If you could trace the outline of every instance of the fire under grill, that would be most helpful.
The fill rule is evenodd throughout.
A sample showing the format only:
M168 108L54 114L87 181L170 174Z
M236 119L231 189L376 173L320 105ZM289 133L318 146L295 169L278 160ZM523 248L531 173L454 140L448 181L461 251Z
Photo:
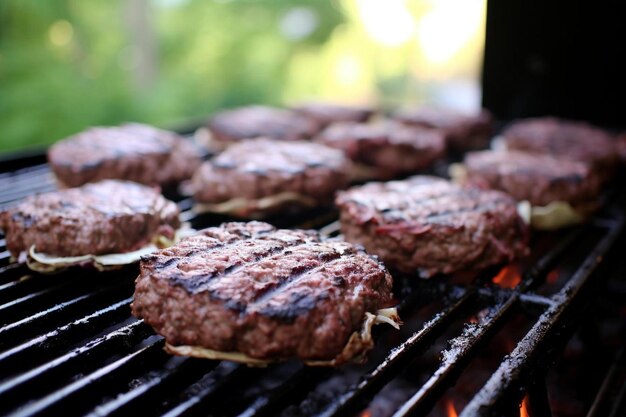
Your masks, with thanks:
M349 365L336 369L306 367L294 361L257 369L232 363L170 356L163 351L163 339L129 313L137 267L104 273L76 269L53 276L38 275L10 262L4 239L0 238L0 414L22 416L45 415L161 415L170 417L183 415L228 416L403 416L408 415L457 416L543 416L558 415L617 416L624 412L626 369L624 350L626 330L626 266L617 249L623 244L624 204L620 193L614 192L609 204L586 225L554 233L536 233L532 239L532 255L516 264L475 274L460 274L428 280L396 275L396 295L405 325L399 331L383 328L375 329L376 346L365 365ZM0 205L4 206L33 193L54 190L54 181L42 155L4 164L9 171L0 174ZM280 227L315 227L329 234L337 233L336 212L318 211L302 216L269 220ZM218 224L226 218L206 215L194 216L190 200L169 195L179 203L185 219L196 229Z

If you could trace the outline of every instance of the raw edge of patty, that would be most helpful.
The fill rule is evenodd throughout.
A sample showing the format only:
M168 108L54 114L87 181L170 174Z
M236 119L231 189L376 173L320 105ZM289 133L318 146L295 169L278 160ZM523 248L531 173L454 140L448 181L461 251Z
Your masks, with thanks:
M373 124L350 122L332 124L315 138L316 142L344 151L349 158L354 162L356 167L353 179L359 180L366 179L389 179L402 174L411 174L430 167L439 159L444 157L446 152L446 143L444 135L440 132L434 130L408 126L392 122Z
M105 179L119 179L137 182L141 184L167 186L177 184L189 178L202 161L198 151L192 143L175 133L136 123L130 123L112 127L95 127L64 139L51 146L48 152L48 161L60 184L65 187L76 187L86 183L95 182Z
M338 193L336 203L340 209L341 228L346 240L363 245L367 251L380 257L388 267L409 273L418 272L421 277L428 278L439 273L448 273L468 269L480 269L492 265L510 261L527 253L528 228L518 213L515 200L501 192L460 187L440 178L424 176L416 176L403 181L395 181L384 183L370 183Z
M246 223L226 223L221 226L206 229L174 246L142 259L132 307L134 315L142 318L167 340L173 353L182 354L202 354L209 350L222 352L222 359L246 361L251 364L297 357L305 361L330 361L326 364L337 365L346 360L345 349L354 332L358 333L368 313L373 314L392 303L392 278L381 263L351 244L339 241L321 241L318 232L298 230L279 230L266 223L250 222ZM351 353L359 358L369 345Z
M127 181L105 180L98 183L90 183L78 188L71 188L28 197L16 205L0 213L0 228L4 231L8 249L16 259L34 245L39 253L63 257L130 252L138 249L159 235L173 240L176 229L180 228L179 211L175 203L167 200L157 191L149 187Z
M299 141L287 142L258 138L235 144L213 159L204 163L197 171L192 179L191 188L199 210L226 213L244 217L261 217L270 213L282 211L289 207L313 207L332 203L335 192L348 185L351 164L342 152L316 143Z

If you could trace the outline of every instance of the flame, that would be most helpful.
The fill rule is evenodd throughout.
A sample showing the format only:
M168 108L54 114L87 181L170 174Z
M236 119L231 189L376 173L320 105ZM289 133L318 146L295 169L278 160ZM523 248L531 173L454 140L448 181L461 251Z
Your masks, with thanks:
M447 417L458 417L458 415L453 403L451 400L447 400L446 403L446 405Z
M478 323L478 319L476 315L472 316L468 319L469 323Z
M365 409L367 410L362 411L360 415L358 416L361 417L371 417L372 414L371 413L369 410L370 409Z
M493 283L501 287L506 288L513 288L517 286L521 281L521 276L518 265L508 265L503 268L492 280Z
M530 413L528 411L528 396L526 395L522 401L521 403L520 412L520 417L530 417Z
M551 285L556 283L560 275L558 269L555 269L548 273L547 277L546 278L547 283Z

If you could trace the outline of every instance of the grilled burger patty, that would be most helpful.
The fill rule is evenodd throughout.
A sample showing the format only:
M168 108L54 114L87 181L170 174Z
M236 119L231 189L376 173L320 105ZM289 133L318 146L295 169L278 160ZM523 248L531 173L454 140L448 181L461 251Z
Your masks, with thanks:
M582 202L589 202L597 199L601 189L601 180L586 163L559 158L555 158L549 155L540 155L517 151L483 151L467 153L464 161L469 183L503 191L519 201L528 200L532 205L543 206L556 201L561 201L574 204Z
M246 141L233 145L212 160L204 163L193 177L192 187L196 201L206 204L217 204L239 200L245 202L244 206L237 209L239 214L245 216L253 212L264 212L282 208L281 204L275 205L270 202L266 204L258 200L284 195L292 203L310 205L331 204L336 190L347 186L349 180L350 162L340 151L315 143L298 141L286 142L259 138Z
M219 112L210 119L208 126L213 138L219 143L226 144L256 137L266 137L279 140L307 140L320 130L317 123L292 111L264 106L248 106Z
M491 114L485 110L475 115L469 115L448 109L431 107L419 107L421 108L405 109L401 110L395 113L393 117L400 122L405 124L427 128L435 129L445 134L448 148L455 151L462 151L483 148L488 145L491 136L493 132L493 122Z
M94 182L104 179L123 179L149 185L173 185L191 177L196 168L200 165L201 159L193 144L174 133L139 124L127 124L116 127L95 127L56 143L49 149L48 159L54 173L62 184L69 187L75 187L90 182Z
M134 183L116 180L106 180L98 183L88 184L81 187L46 193L28 197L19 204L0 213L0 227L6 235L7 248L13 256L17 257L34 245L38 252L63 257L128 252L139 248L150 242L156 234L173 239L176 230L180 225L178 208L175 203L167 200L152 188Z
M361 106L353 106L336 104L319 102L305 103L291 107L293 111L316 122L321 127L325 127L331 124L341 122L364 122L368 120L374 112L372 108Z
M356 163L368 168L369 174L363 177L382 179L388 179L403 174L414 173L419 170L428 168L437 160L444 156L446 147L445 138L443 134L434 130L406 126L396 123L383 123L373 124L350 122L332 124L314 139L325 145L342 150Z
M316 231L279 230L266 223L251 222L247 223L229 223L206 229L174 246L144 257L141 262L132 308L135 316L142 318L164 337L170 346L188 345L224 352L238 352L257 359L283 359L295 357L305 360L330 360L338 357L352 334L359 329L367 312L374 312L392 303L392 278L380 263L353 245L339 241L322 241Z
M465 269L479 269L490 265L513 260L527 252L527 227L516 211L516 202L504 193L461 187L439 178L424 176L417 176L406 180L383 183L371 183L339 193L336 202L341 212L341 228L346 240L363 245L368 252L379 256L387 266L406 272L418 271L422 277L426 278L438 273L448 273Z
M510 150L520 150L535 153L546 154L588 163L604 177L610 176L617 161L617 151L614 138L603 130L583 122L577 122L549 117L543 118L527 119L514 122L505 129L501 135L506 148Z

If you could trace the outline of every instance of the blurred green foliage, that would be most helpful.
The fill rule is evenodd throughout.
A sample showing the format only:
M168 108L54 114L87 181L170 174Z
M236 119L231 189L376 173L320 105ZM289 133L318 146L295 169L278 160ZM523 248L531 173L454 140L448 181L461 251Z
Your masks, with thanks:
M97 1L71 0L1 0L0 5L0 152L45 145L93 125L108 125L128 121L146 122L161 126L175 126L185 121L203 118L216 109L251 103L279 104L285 99L283 88L291 57L300 50L312 55L328 39L335 27L344 21L344 16L335 2L323 0L220 0L119 0ZM314 20L315 26L306 36L289 38L280 27L288 13L303 8ZM299 87L304 93L315 95L315 87L313 79L309 85ZM139 63L153 44L154 56Z

